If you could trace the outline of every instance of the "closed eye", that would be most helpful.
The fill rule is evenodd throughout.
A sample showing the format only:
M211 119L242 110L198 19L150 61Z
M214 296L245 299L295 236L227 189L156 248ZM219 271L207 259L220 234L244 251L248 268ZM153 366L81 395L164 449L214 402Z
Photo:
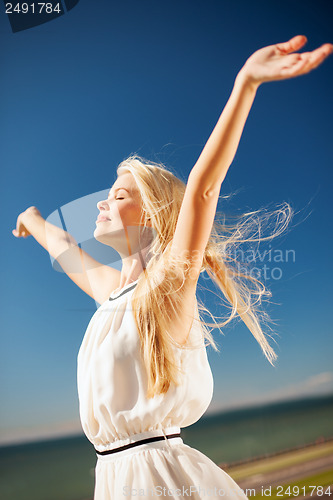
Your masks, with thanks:
M125 198L122 197L118 197L120 198L116 198L116 200L120 200Z

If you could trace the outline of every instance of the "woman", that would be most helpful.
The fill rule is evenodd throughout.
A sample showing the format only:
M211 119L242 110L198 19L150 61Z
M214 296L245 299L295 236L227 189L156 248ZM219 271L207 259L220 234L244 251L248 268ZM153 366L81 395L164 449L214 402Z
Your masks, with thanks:
M235 269L225 252L229 239L218 240L218 227L214 220L221 185L234 158L244 125L259 85L265 82L290 78L305 74L318 66L333 50L333 44L326 44L310 53L295 53L306 43L306 36L296 36L287 42L262 48L249 58L237 76L231 96L200 157L190 173L186 186L162 165L153 164L133 156L122 162L117 170L118 177L111 189L107 199L98 203L99 214L94 235L97 240L116 249L122 258L121 272L99 263L77 246L71 235L45 221L34 206L19 215L13 235L26 237L31 234L60 264L71 279L83 290L101 304L89 324L78 355L78 383L81 423L88 438L93 444L97 453L95 500L163 496L170 498L188 497L195 498L247 497L231 477L200 452L184 444L180 436L180 429L197 421L207 409L212 397L213 381L206 353L205 338L216 348L213 339L200 321L196 296L196 286L201 271L206 270L215 281L232 307L231 317L239 315L256 338L270 363L277 357L263 334L252 297L256 295L258 303L265 291L261 283ZM241 241L241 226L237 226L233 239ZM73 272L73 265L82 264L81 272Z

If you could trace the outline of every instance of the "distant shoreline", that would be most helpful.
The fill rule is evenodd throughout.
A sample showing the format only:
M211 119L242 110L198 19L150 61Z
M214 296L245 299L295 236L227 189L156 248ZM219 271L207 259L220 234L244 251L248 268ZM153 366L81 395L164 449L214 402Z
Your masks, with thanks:
M324 443L333 442L333 436L328 438L320 437L316 441L293 447L283 449L273 453L267 453L253 457L250 457L246 459L230 462L223 463L219 463L218 466L225 470L231 468L242 465L249 464L265 459L276 457L280 455L285 455L291 452L308 448L315 447Z
M191 426L182 428L181 431L185 433L189 429L193 426L197 427L199 430L199 427L208 425L217 418L230 416L230 418L234 418L234 416L239 416L243 414L247 416L252 413L264 412L275 407L291 407L304 403L305 404L312 401L316 402L321 401L328 401L333 398L333 393L323 395L302 397L298 399L287 399L266 403L257 403L251 406L246 406L239 408L231 408L218 412L206 414ZM7 449L22 446L50 444L61 441L72 439L80 439L85 438L83 431L69 434L62 434L45 437L26 439L20 441L0 443L0 451L4 451Z

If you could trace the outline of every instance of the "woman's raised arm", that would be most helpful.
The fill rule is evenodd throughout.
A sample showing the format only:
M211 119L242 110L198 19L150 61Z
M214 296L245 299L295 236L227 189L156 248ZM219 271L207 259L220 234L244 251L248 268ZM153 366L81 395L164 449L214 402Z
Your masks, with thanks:
M258 50L248 59L236 78L232 93L217 123L190 175L192 187L206 194L214 192L219 193L223 181L236 153L244 126L255 97L257 89L261 83L277 80L287 79L299 76L309 72L323 62L325 58L333 52L333 44L327 43L311 52L292 53L304 46L307 40L306 36L298 35L286 42L268 46Z
M190 271L191 278L189 287L193 292L193 287L199 276L204 253L211 231L215 216L221 185L232 162L238 146L243 129L259 85L264 82L295 77L306 73L317 67L333 50L333 44L325 44L312 52L291 54L296 50L302 47L306 41L306 36L296 36L287 42L273 45L258 50L248 59L236 78L232 93L218 121L199 158L190 173L186 188L171 247L171 254L175 256L180 255L184 252L189 254L193 260Z

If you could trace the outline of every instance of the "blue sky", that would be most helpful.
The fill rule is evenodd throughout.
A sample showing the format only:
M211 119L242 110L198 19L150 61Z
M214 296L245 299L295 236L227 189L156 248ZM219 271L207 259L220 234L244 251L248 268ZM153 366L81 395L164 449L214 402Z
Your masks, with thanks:
M115 180L115 169L122 159L135 152L151 160L165 162L185 181L227 102L237 73L250 55L263 46L285 41L298 34L305 34L309 41L302 51L312 50L324 43L333 41L332 17L333 7L329 1L240 1L206 0L118 2L81 0L75 8L59 18L40 26L13 34L3 9L0 14L1 111L0 115L2 274L1 355L1 411L0 443L80 432L76 383L76 358L84 333L97 305L64 274L53 269L49 255L32 237L17 239L12 234L18 214L31 205L36 205L45 219L60 207L88 195L110 188ZM288 232L261 251L280 250L284 262L277 264L264 260L269 270L267 284L273 295L267 310L275 322L278 346L273 344L279 357L275 369L268 363L251 333L239 321L214 334L221 352L208 351L215 382L214 397L208 412L312 394L333 392L331 305L332 292L331 237L332 136L333 101L332 96L333 62L332 56L312 73L292 80L269 83L259 88L236 155L221 191L222 196L240 190L229 202L220 201L219 210L240 213L287 200L297 212ZM214 293L198 293L213 313L224 314ZM202 277L201 285L216 292L215 286ZM293 252L294 258L285 263L288 250ZM91 203L92 216L96 219L97 207ZM275 267L279 267L279 279L273 279Z

